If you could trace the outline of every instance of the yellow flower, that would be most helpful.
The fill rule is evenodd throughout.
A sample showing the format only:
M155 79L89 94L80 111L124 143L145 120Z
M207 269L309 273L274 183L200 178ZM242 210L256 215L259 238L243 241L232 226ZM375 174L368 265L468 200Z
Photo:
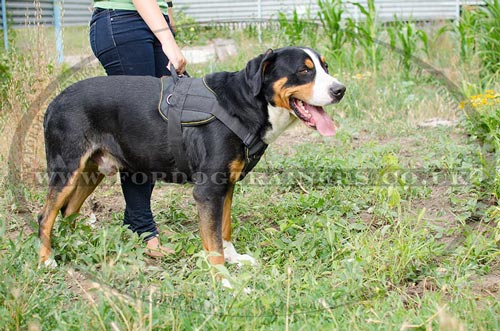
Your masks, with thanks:
M494 105L500 103L500 94L496 93L495 91L490 89L485 91L484 94L480 94L472 95L469 100L467 100L460 102L459 107L460 109L464 109L466 105L469 105L476 109L480 108L484 106L489 106Z
M352 76L353 79L358 80L359 80L371 77L371 72L367 72L363 73L359 73Z

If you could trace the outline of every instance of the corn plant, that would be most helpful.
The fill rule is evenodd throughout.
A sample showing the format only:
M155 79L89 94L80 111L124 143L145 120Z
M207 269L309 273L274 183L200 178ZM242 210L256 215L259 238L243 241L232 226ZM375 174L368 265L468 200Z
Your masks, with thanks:
M278 13L278 22L280 27L280 31L283 31L286 41L289 45L296 46L302 44L304 40L307 40L307 45L311 47L316 47L316 35L317 25L314 23L309 21L308 17L310 12L307 13L306 18L301 18L298 13L296 9L294 9L290 20L285 13L281 12Z
M396 21L387 31L389 35L391 48L401 54L401 63L407 74L410 71L412 58L422 49L428 55L428 45L429 43L428 36L425 31L417 28L410 22L404 23L400 21Z
M476 40L478 27L478 22L477 15L474 14L472 7L464 7L464 9L459 20L454 26L454 30L458 35L460 51L460 56L461 60L465 63L470 60L473 56L477 48L477 44Z
M368 0L366 9L361 3L356 2L352 3L359 10L363 17L359 20L355 20L351 18L347 18L348 31L350 34L353 41L363 49L368 60L372 66L374 72L376 72L382 57L381 48L377 41L379 38L382 31L381 25L379 24L374 0Z
M471 62L476 56L479 59L481 67L480 73L486 84L483 85L489 85L495 78L498 78L500 67L500 4L499 0L485 0L485 6L477 7L465 6L460 18L457 24L451 26L450 30L455 32L458 39L460 51L460 57L463 63Z
M344 45L347 41L348 36L346 32L345 25L342 19L344 11L341 0L319 0L318 4L320 8L319 14L319 18L326 36L328 40L328 44L327 48L330 53L337 56L341 54Z
M476 12L480 19L478 39L479 39L479 49L478 54L481 60L482 68L482 75L489 80L496 78L500 75L500 1L498 0L485 0L486 6L482 7Z

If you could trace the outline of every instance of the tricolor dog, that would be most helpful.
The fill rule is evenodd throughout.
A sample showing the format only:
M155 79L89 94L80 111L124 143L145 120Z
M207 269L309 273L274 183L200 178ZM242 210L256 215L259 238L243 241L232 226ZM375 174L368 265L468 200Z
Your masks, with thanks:
M130 76L95 77L73 84L56 97L47 109L44 120L44 133L49 184L46 202L39 216L40 263L51 264L51 231L59 211L65 216L78 213L83 203L105 176L119 172L139 173L169 182L194 183L193 195L198 209L200 234L204 251L219 253L209 255L210 262L215 265L224 263L255 262L251 256L237 254L231 240L231 204L235 185L257 162L267 146L296 121L300 121L325 136L335 135L334 123L321 107L341 101L347 88L330 75L324 58L310 48L287 47L269 51L252 59L242 71L213 73L201 78L162 78Z

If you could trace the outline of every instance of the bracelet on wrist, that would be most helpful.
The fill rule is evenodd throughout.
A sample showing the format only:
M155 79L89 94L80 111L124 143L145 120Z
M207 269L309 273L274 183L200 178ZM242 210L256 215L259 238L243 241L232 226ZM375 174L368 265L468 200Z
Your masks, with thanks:
M154 30L151 31L154 33L158 33L164 31L170 30L171 29L167 26L168 27L161 28Z

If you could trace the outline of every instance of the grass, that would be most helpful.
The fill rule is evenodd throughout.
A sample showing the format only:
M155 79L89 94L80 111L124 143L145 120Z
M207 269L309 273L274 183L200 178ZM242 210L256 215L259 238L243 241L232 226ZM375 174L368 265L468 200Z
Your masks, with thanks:
M162 261L149 260L143 254L143 246L135 235L122 227L122 200L119 187L109 178L85 206L74 230L70 226L72 219L57 221L54 233L54 248L59 267L51 270L37 268L37 245L35 216L44 200L45 188L2 183L0 199L0 329L11 330L29 329L196 330L207 329L240 330L495 330L500 328L499 283L500 214L497 201L485 187L489 179L484 174L484 159L493 157L460 126L423 128L418 125L424 120L437 117L454 121L461 120L461 114L430 73L417 68L409 74L401 69L399 56L386 50L374 74L372 62L358 68L338 54L327 53L331 72L347 85L348 93L342 102L329 110L338 124L338 134L328 140L307 129L295 129L283 135L268 151L254 171L236 189L233 216L235 246L240 253L250 253L259 260L259 266L226 266L235 285L235 291L224 290L213 278L199 239L194 203L189 186L158 184L154 193L153 208L165 242L177 251L174 255ZM29 72L18 61L15 70L18 86L8 89L2 103L10 105L2 115L2 130L8 136L18 115L30 103L29 88L45 84L66 68L49 65L53 57L48 53L37 63L31 54L24 53L24 61L39 65L40 79L19 83ZM225 62L189 66L195 77L216 70L239 70L253 56L269 47L279 47L283 42L271 31L264 31L264 44L259 44L251 29L229 33L239 46L239 55ZM459 63L459 44L447 39L441 45L451 45L435 56L436 63ZM473 84L464 68L457 64L449 73L459 86ZM89 69L63 82L59 88L83 77L103 73L97 69ZM318 40L318 49L328 49L327 41ZM1 168L7 168L5 153L1 153ZM95 224L89 216L92 212L98 216Z
M56 257L60 265L56 270L36 269L36 240L34 235L8 229L15 223L26 223L22 215L11 215L4 225L3 238L18 234L3 243L0 258L3 266L1 295L4 300L1 321L11 321L4 326L11 329L33 323L44 328L72 329L80 327L85 320L87 328L147 329L150 325L158 329L282 329L286 323L293 329L388 329L437 327L450 323L474 329L496 329L498 325L498 285L483 289L481 279L498 270L498 238L500 231L494 224L494 219L472 220L476 208L472 184L446 188L441 196L433 197L437 185L404 185L387 180L386 185L335 185L282 179L279 185L240 184L236 193L234 219L236 244L239 250L252 252L260 261L259 267L229 268L237 286L235 293L224 290L211 278L205 255L197 254L201 249L196 227L193 200L185 197L189 190L163 185L157 189L154 206L161 229L170 232L162 238L176 249L176 255L165 261L151 262L144 258L141 246L133 235L122 228L119 212L99 221L98 232L82 218L73 232L67 222L59 222L54 234ZM375 178L417 158L424 160L422 166L440 173L473 161L477 146L459 143L448 137L454 129L423 131L414 128L405 147L394 141L382 142L374 140L357 143L352 133L344 132L334 141L324 141L313 136L314 144L297 144L292 148L295 154L284 159L279 148L272 148L256 172L275 176L276 161L281 169L300 169L308 175L327 181L334 170L371 168ZM249 295L241 291L243 287L253 288Z

